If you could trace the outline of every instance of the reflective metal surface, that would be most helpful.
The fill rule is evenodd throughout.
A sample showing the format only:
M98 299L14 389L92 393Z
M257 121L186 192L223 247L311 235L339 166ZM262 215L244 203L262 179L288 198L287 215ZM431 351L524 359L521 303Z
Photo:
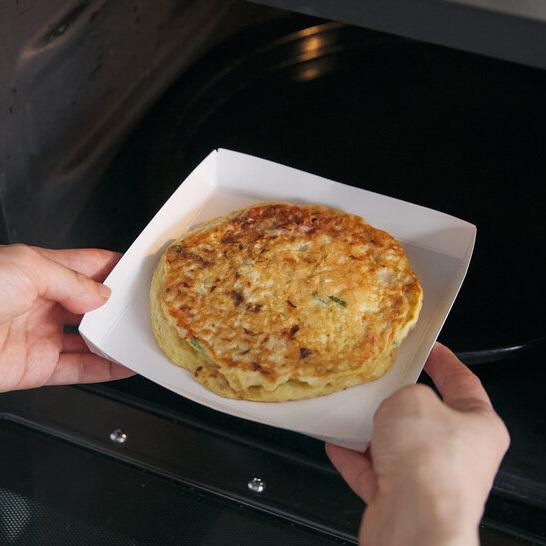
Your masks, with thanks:
M116 546L156 545L229 546L255 546L257 536L261 545L274 546L281 544L304 546L331 546L351 543L271 515L265 512L182 483L160 477L140 468L12 422L0 418L0 466L10 471L0 473L0 544L20 545L66 545L95 546L105 544Z
M24 242L49 246L60 246L94 189L99 176L115 153L121 141L143 114L179 74L216 43L237 30L260 20L268 20L272 10L233 0L117 0L113 2L102 0L7 0L0 2L0 187L0 242Z
M546 44L546 8L542 0L370 0L358 0L252 0L257 3L360 26L462 50L542 68L546 68L546 58L543 54Z

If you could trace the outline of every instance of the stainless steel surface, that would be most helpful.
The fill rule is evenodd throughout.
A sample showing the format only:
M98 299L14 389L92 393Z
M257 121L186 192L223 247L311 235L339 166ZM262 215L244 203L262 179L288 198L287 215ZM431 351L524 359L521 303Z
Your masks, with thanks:
M330 19L432 43L546 69L546 3L541 0L351 0L253 0L258 3L323 18Z
M233 0L117 0L111 3L104 0L28 0L24 1L6 0L0 3L0 169L0 242L16 241L53 246L60 246L93 192L96 180L116 152L119 143L146 110L181 72L218 42L246 25L270 16L272 10Z
M452 3L464 5L473 8L477 8L493 12L504 15L509 15L518 17L546 22L546 3L542 0L445 0Z
M24 2L7 1L0 4L0 103L3 107L0 116L0 193L2 197L5 236L10 240L36 241L30 226L38 227L50 244L54 244L69 228L93 186L79 183L83 175L90 176L101 168L115 150L115 145L140 114L199 52L224 15L229 4L220 0L159 0L152 2L121 0L116 2L55 0L46 2L33 0ZM49 213L52 209L60 212L56 216Z

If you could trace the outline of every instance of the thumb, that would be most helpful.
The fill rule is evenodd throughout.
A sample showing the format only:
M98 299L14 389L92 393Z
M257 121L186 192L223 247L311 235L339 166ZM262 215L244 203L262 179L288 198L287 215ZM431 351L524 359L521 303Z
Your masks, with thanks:
M492 409L490 400L478 377L467 368L456 356L452 351L440 343L436 343L431 352L425 366L425 370L431 378L446 404L455 410L468 411L483 409Z
M27 259L25 271L34 282L38 295L52 301L56 301L72 313L81 314L90 311L103 305L109 297L111 292L108 287L62 265L33 251L32 251Z
M377 489L377 478L371 461L366 454L360 453L331 444L326 444L326 452L330 460L335 467L352 490L368 504L372 501L375 496Z

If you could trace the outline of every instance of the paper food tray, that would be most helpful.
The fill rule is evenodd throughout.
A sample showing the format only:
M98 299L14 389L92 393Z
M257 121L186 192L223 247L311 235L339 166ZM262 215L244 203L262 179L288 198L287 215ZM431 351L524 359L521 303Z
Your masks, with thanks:
M476 234L475 226L447 214L339 183L245 154L220 149L207 156L177 189L139 236L105 281L113 292L106 305L84 316L79 330L92 351L118 362L166 388L205 406L242 418L295 431L358 450L364 450L372 434L372 415L380 402L399 387L416 381L454 301L464 278L471 258ZM205 220L254 203L269 200L323 204L363 216L368 223L390 233L401 242L424 291L423 307L417 325L400 347L397 359L387 374L378 380L329 395L307 400L278 403L264 403L224 399L201 386L189 372L171 363L159 349L153 337L149 315L149 290L152 274L165 247L190 227Z

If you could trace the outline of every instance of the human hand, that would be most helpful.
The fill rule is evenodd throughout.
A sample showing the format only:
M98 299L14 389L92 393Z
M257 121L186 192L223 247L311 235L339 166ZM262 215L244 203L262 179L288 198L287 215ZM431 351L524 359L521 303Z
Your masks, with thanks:
M442 546L453 545L470 546L479 544L478 527L494 477L509 444L509 437L506 427L494 411L489 399L478 378L446 347L436 343L424 367L443 398L443 403L431 388L420 384L403 387L381 403L374 417L374 426L370 449L364 454L331 445L326 446L328 456L350 486L367 504L360 530L360 542L366 546Z
M101 306L107 301L111 290L99 282L104 279L119 259L119 254L99 249L53 250L20 245L0 246L0 392L50 385L99 382L119 379L133 375L132 371L91 353L80 336L63 332L64 325L78 325L83 313Z

